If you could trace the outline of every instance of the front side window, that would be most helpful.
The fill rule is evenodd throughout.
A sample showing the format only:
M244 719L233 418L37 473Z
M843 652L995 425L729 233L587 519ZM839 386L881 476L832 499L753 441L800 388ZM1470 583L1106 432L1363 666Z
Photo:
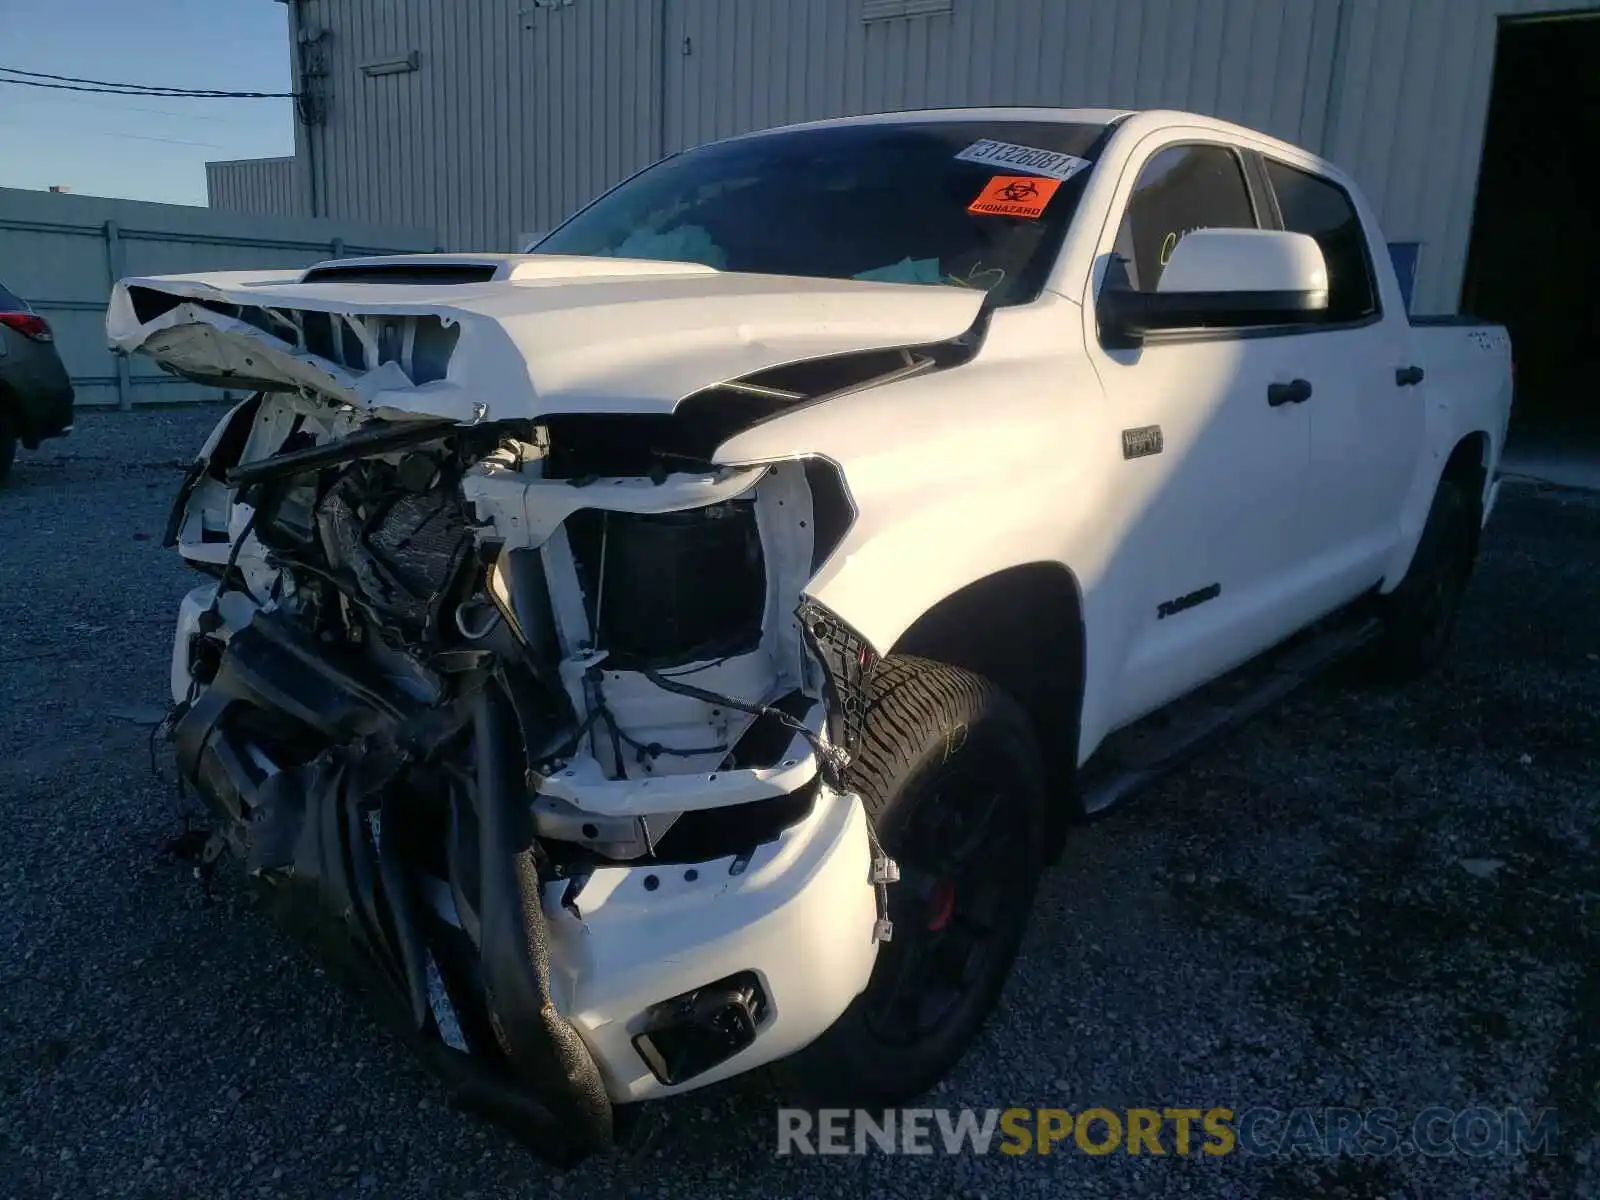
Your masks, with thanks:
M826 126L780 131L715 143L671 157L632 178L575 215L534 247L533 253L645 258L702 263L726 271L968 287L986 291L991 306L1018 304L1033 299L1042 287L1091 170L1071 160L1091 160L1104 126L1075 123L967 120Z
M1370 257L1361 223L1348 194L1333 182L1268 158L1264 164L1286 230L1312 236L1321 248L1329 278L1329 304L1323 319L1331 323L1359 321L1378 311Z
M1206 228L1257 229L1257 221L1238 155L1226 147L1207 144L1169 146L1153 155L1140 170L1117 236L1115 252L1123 258L1130 286L1139 291L1156 291L1162 273L1180 239L1191 230Z

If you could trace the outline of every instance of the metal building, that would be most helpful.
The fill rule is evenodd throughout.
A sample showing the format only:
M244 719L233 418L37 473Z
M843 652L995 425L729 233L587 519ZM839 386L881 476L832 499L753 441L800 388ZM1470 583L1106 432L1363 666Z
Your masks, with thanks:
M1311 148L1354 171L1379 213L1418 312L1455 311L1462 297L1498 44L1526 21L1595 8L1556 0L471 0L286 0L299 89L302 93L295 160L211 164L212 205L428 227L450 248L512 248L629 173L664 154L720 136L795 120L874 110L974 104L1017 104L1184 108L1231 118Z
M311 211L303 201L295 157L264 158L207 162L206 167L209 207L246 215L272 216L283 215L307 216Z

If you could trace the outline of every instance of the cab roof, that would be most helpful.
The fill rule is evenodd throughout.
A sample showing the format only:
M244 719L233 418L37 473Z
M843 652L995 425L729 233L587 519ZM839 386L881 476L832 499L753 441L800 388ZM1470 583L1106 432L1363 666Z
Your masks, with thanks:
M836 127L930 123L956 121L1018 121L1105 126L1131 114L1133 110L1101 108L1013 107L959 107L883 112L814 120L750 131L724 140L734 140L779 132Z

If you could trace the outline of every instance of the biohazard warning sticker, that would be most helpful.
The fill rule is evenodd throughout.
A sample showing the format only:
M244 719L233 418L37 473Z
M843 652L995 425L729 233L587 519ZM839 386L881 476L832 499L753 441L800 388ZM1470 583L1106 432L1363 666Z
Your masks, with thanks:
M975 214L998 215L1035 219L1040 217L1049 201L1061 184L1060 180L1029 176L996 176L990 180L979 195L969 206L968 211Z

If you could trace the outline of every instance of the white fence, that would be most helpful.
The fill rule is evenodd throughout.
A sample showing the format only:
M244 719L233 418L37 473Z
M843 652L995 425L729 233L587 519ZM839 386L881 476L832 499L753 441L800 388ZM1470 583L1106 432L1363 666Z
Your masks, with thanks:
M0 280L51 323L80 406L118 406L198 400L215 393L163 373L143 359L117 356L108 349L104 329L105 308L113 281L121 277L249 268L302 267L320 260L356 255L437 249L435 235L425 230L376 227L331 219L289 219L224 213L201 208L0 188Z

